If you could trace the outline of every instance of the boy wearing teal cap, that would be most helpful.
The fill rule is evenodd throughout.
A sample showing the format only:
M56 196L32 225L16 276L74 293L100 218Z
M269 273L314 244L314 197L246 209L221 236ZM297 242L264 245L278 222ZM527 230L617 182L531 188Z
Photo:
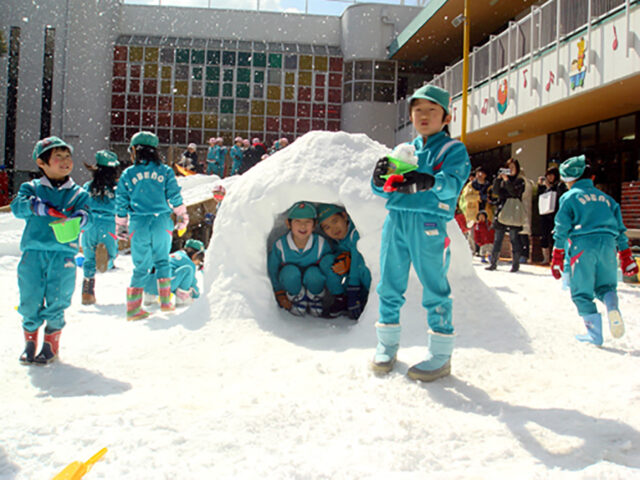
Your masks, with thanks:
M409 100L411 120L419 135L412 143L418 160L418 168L403 175L384 189L390 161L386 156L378 161L373 172L372 187L374 193L387 199L386 207L389 211L383 227L380 258L381 278L377 288L380 302L379 319L376 325L378 343L372 365L373 370L378 373L388 373L394 366L400 342L399 310L404 303L411 262L423 287L422 303L426 310L429 327L429 354L426 360L411 367L407 373L410 378L422 381L431 381L450 374L454 337L451 291L447 278L450 258L450 241L446 231L447 222L453 219L458 196L470 173L470 162L465 146L460 142L449 137L447 127L450 121L448 92L435 86L427 85L417 90Z
M112 264L118 253L118 247L115 222L115 194L119 173L119 163L117 155L113 152L108 150L100 150L95 154L96 164L92 165L84 164L93 173L93 179L83 185L83 189L88 192L90 197L89 206L92 216L91 221L85 226L81 237L84 259L82 266L84 275L82 290L82 304L96 304L95 289L95 279L96 269L101 272L105 272Z
M63 219L80 218L80 228L89 220L89 195L70 178L73 167L72 147L58 137L53 136L38 141L33 151L33 159L43 174L41 178L23 183L11 205L11 209L15 216L26 221L20 247L23 254L17 269L20 294L19 312L23 317L23 326L25 341L25 349L19 359L22 364L44 365L57 359L61 330L65 326L64 311L70 305L75 286L76 267L74 258L78 251L79 243L77 238L62 244L57 240L51 225L55 221ZM41 352L35 355L38 342L38 329L46 321Z
M320 263L320 269L327 279L327 288L334 298L329 314L332 318L347 313L352 320L358 320L367 301L371 280L371 275L357 246L359 234L344 208L334 204L319 204L317 208L318 212L318 222L322 231L330 240L332 252L324 257Z
M319 268L320 260L331 251L327 241L322 237L314 232L317 214L315 207L310 202L296 202L288 212L286 222L289 232L275 241L268 255L267 264L268 272L279 306L298 316L304 315L308 311L312 315L317 317L323 315L323 301L326 278Z
M205 256L205 248L203 242L195 239L187 239L184 250L178 250L170 254L171 284L171 291L175 296L175 302L176 306L182 306L191 304L194 300L200 296L196 272L202 269ZM158 299L157 279L157 275L151 275L148 280L144 290L144 304L148 305L156 303Z
M141 131L132 136L129 151L133 164L122 173L116 189L116 231L118 238L131 240L131 256L135 267L127 292L127 320L137 320L147 318L150 314L141 308L143 291L152 267L156 270L158 289L162 311L172 311L169 255L172 241L172 230L186 230L189 219L174 172L170 167L164 164L157 150L159 139L153 132ZM176 216L176 225L171 218L172 211Z
M571 296L587 329L587 334L575 336L578 340L602 346L602 319L594 301L596 297L605 304L611 333L614 338L621 338L624 333L624 324L618 307L616 250L617 250L623 274L629 276L638 274L638 267L632 256L618 204L613 198L594 187L591 177L591 168L586 162L585 155L568 158L560 167L561 178L570 190L560 197L558 211L555 218L554 241L551 268L554 278L560 279L564 269L566 244L570 267L569 271Z

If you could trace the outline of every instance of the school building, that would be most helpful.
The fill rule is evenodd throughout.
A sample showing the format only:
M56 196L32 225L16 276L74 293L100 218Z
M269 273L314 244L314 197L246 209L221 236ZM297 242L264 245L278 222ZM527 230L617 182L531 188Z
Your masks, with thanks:
M222 136L228 145L235 136L271 141L284 136L291 141L312 129L364 133L390 147L413 136L404 99L426 81L448 88L452 95L452 136L462 133L463 77L463 31L469 30L466 141L474 165L484 164L492 171L511 156L518 157L528 176L535 180L551 163L585 152L597 171L596 182L621 202L626 226L640 230L640 37L640 3L636 0L430 0L425 7L359 3L350 6L339 16L124 4L117 0L87 2L80 0L26 2L18 0L0 2L0 27L6 40L7 53L0 57L0 162L10 174L10 191L37 170L30 156L33 145L40 138L54 133L73 144L77 161L93 162L94 151L107 147L123 154L130 136L141 128L156 132L163 147L183 148L190 141L204 147L209 137Z

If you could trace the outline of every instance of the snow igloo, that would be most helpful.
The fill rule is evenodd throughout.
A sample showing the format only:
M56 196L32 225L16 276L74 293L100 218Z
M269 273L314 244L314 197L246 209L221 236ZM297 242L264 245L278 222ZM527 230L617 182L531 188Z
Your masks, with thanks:
M377 160L391 152L389 148L372 140L364 134L314 131L301 137L286 148L272 155L241 176L231 178L226 182L227 194L217 213L212 240L208 248L205 272L205 291L209 300L212 319L254 318L259 324L267 326L279 321L312 324L335 322L324 318L295 317L278 307L267 271L267 254L271 242L286 231L284 220L286 213L295 202L331 203L343 206L356 226L360 236L358 247L372 275L371 289L366 307L358 324L373 324L377 319L378 303L375 288L379 280L379 256L382 227L387 213L384 199L373 194L370 185L371 173ZM451 221L448 226L452 252L449 278L451 282L457 277L473 275L469 248L455 221ZM412 271L407 289L422 288ZM343 323L352 322L339 318Z

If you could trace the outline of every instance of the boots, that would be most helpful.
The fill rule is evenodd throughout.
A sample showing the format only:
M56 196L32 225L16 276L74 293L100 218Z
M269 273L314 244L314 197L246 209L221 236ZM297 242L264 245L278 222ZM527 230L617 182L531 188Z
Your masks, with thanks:
M156 305L158 302L158 295L153 294L145 292L143 294L143 305L146 306Z
M149 313L142 309L141 305L142 303L143 288L139 287L127 287L127 310L126 315L128 321L132 321L144 319L148 317Z
M35 352L37 347L38 337L38 330L36 329L35 331L31 332L23 330L25 341L25 348L23 352L19 358L20 363L24 365L28 365L33 363L35 359Z
M289 311L292 315L297 316L304 316L306 313L307 305L307 301L305 295L305 290L303 287L297 295L292 295L287 292L287 299L291 302L292 306Z
M454 334L444 334L432 332L429 337L429 348L430 358L411 367L407 374L412 379L427 382L433 381L439 378L449 375L451 370L451 356L454 344Z
M95 288L95 278L84 278L82 288L82 305L89 305L96 303L95 291L94 286Z
M543 259L542 264L543 265L549 265L550 261L550 248L542 248Z
M375 354L371 364L372 370L378 374L386 374L390 372L395 364L399 347L401 328L400 324L386 324L376 323L376 330L378 341Z
M308 310L311 316L317 317L321 317L323 313L323 305L324 291L317 294L312 294L307 288L306 293Z
M193 303L193 299L189 291L183 290L179 288L178 288L175 293L175 305L178 306L191 305L189 304Z
M169 312L175 310L175 308L171 302L171 278L160 278L157 280L158 284L158 294L160 299L161 307L161 311L165 312Z
M49 332L45 329L44 341L40 353L34 358L34 364L43 365L49 364L57 359L59 348L59 339L61 334L61 330L57 330L52 332Z
M99 243L96 248L95 255L96 264L96 268L98 272L103 273L107 271L109 262L109 256L108 251L104 243Z
M625 332L625 326L618 307L618 299L616 291L609 291L602 297L606 307L611 333L614 338L621 338Z
M347 308L347 299L345 294L334 295L334 300L329 310L329 318L335 318L342 315L346 315L348 311Z
M593 313L595 314L584 315L583 318L585 326L587 329L587 334L576 335L576 339L582 342L591 343L598 346L602 345L603 341L602 332L602 321L600 313Z

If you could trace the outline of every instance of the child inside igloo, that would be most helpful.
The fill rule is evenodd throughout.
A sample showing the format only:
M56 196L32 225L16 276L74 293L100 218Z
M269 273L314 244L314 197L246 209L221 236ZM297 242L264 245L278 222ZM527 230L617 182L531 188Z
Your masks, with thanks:
M371 274L357 248L359 236L354 224L343 207L333 204L298 201L283 216L287 230L283 235L280 221L269 238L277 237L275 241L269 241L270 250L268 254L267 267L277 303L282 308L297 316L308 314L317 317L333 318L343 315L357 321L366 303L371 282Z

